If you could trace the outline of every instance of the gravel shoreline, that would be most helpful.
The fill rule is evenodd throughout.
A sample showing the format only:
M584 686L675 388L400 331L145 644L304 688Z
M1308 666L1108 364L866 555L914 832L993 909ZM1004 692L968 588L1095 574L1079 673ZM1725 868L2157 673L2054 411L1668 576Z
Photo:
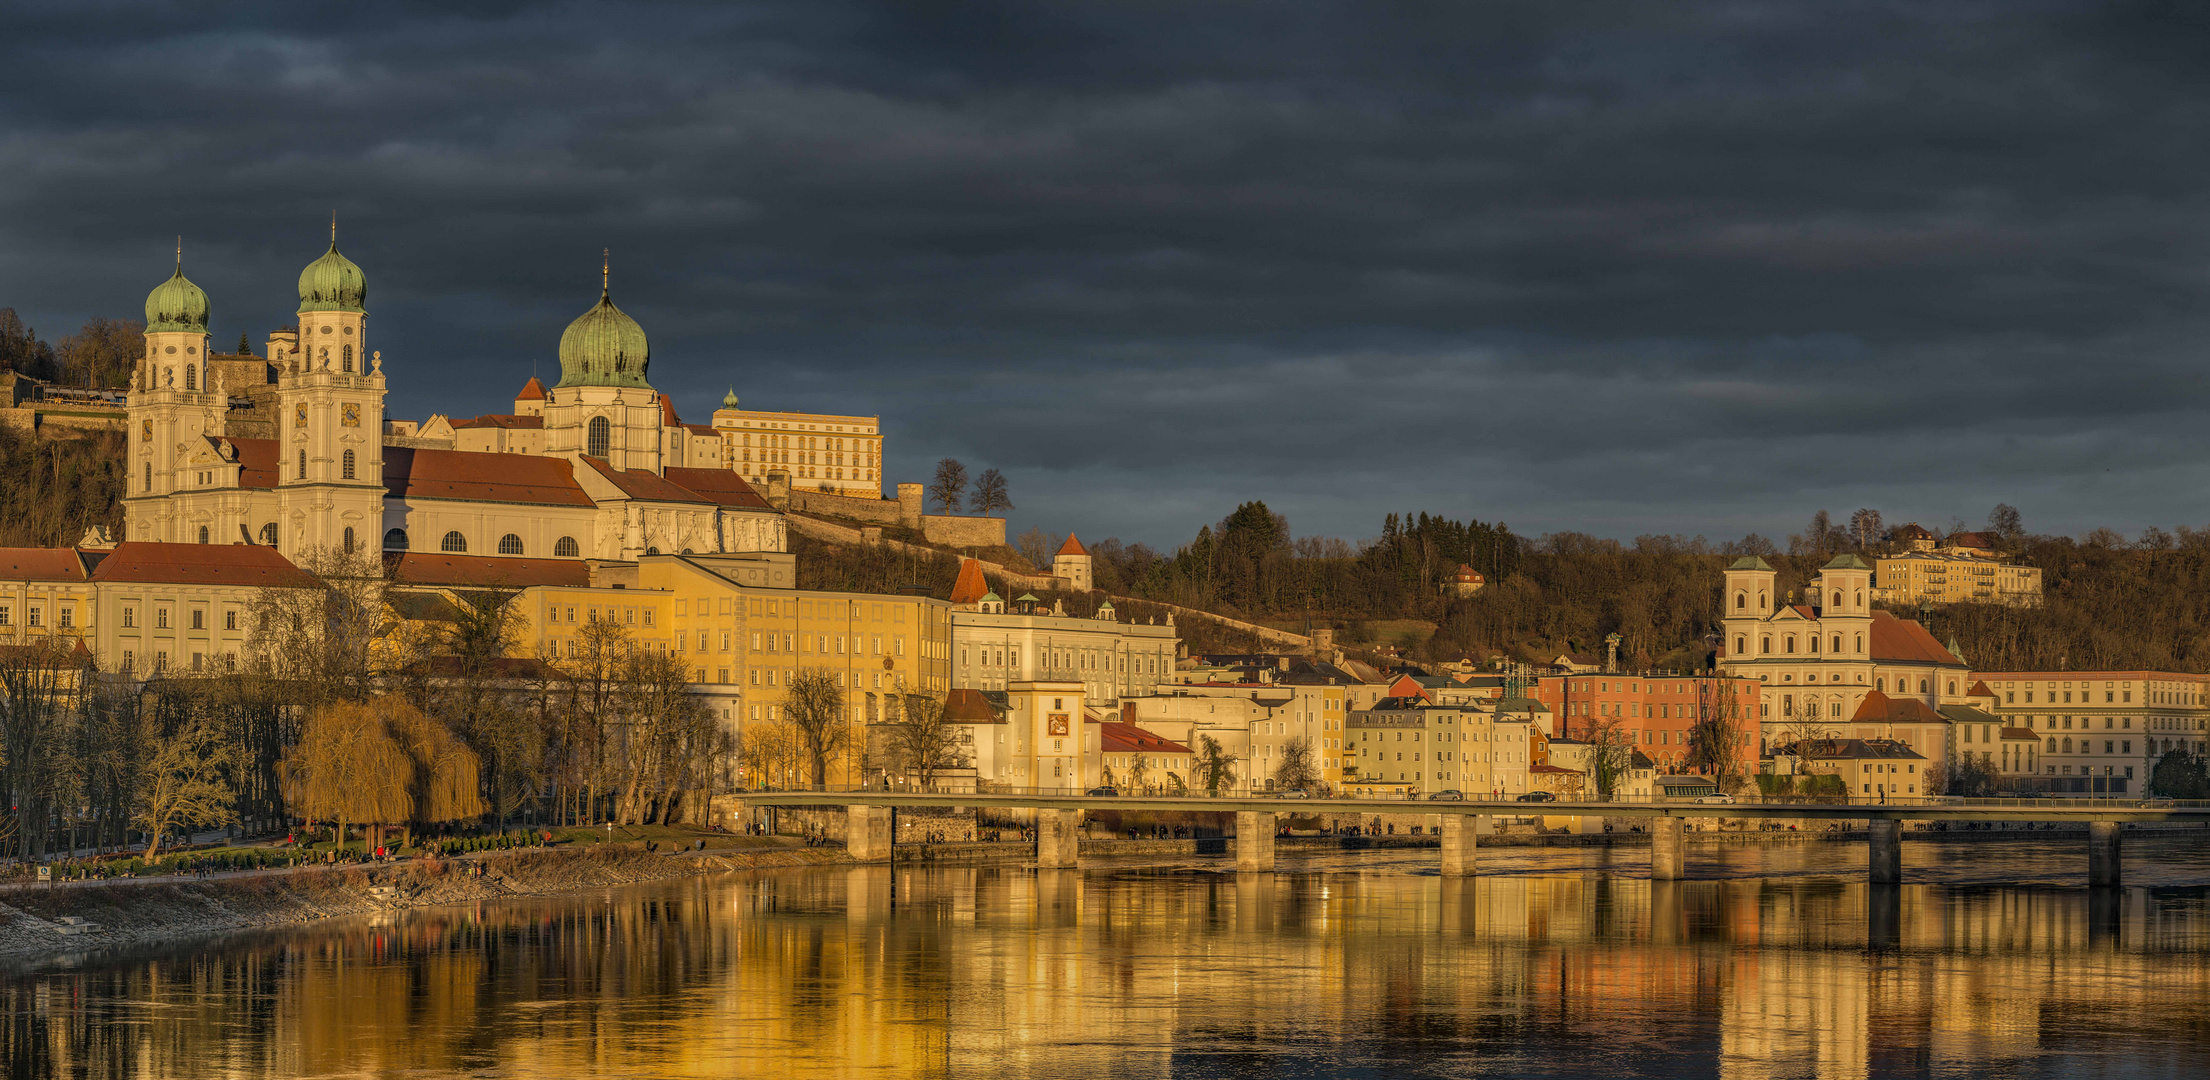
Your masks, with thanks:
M653 854L631 845L493 852L457 858L241 872L202 879L172 877L24 886L0 890L0 963L163 942L242 929L302 924L327 919L465 901L548 894L722 872L849 862L842 848L810 848L795 841L731 850Z

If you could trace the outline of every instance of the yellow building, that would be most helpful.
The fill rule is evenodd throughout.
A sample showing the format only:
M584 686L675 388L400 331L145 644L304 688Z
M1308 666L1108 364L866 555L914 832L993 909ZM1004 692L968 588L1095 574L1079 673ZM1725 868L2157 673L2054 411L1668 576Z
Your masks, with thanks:
M713 414L713 427L723 440L725 462L753 484L765 484L770 471L788 472L794 488L876 499L881 498L883 440L878 417L742 410L733 389L724 397L723 407Z
M865 747L864 724L884 718L887 697L900 692L943 696L951 686L951 607L929 596L840 593L797 589L792 557L783 553L647 556L632 564L482 557L423 553L395 558L394 581L403 589L438 591L493 587L519 590L513 606L522 622L515 654L569 660L580 655L582 629L597 621L622 626L636 646L681 657L692 669L692 688L741 740L748 724L780 720L790 677L803 668L834 671L847 699L854 748ZM831 783L857 783L859 762L854 758L833 767Z
M1874 599L1891 605L1969 603L2039 606L2043 595L2042 572L2039 568L2004 562L1992 557L1949 551L1913 551L1902 555L1876 557Z
M0 548L0 647L53 643L67 649L83 649L104 671L137 676L227 670L249 651L253 628L247 613L264 588L319 589L321 583L268 546L126 542L107 549Z

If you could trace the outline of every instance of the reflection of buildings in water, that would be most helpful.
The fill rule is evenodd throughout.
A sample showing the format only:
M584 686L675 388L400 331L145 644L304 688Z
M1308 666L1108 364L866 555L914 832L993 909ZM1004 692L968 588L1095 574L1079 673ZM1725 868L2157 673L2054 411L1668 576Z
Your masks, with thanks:
M1867 885L1814 876L1669 883L1578 873L1502 874L1464 881L1385 871L1257 875L1192 870L858 867L755 875L599 895L415 911L394 927L311 927L0 984L11 1019L0 1050L91 1075L446 1074L485 1069L565 1080L608 1075L952 1075L1159 1075L1290 1052L1312 1060L1422 1063L1535 1054L1558 1068L1660 1054L1731 1076L1863 1077L1893 1071L1955 1071L2165 1035L2202 1023L2203 901L2151 903L2146 889L2096 909L2079 890L1905 886L1877 896Z

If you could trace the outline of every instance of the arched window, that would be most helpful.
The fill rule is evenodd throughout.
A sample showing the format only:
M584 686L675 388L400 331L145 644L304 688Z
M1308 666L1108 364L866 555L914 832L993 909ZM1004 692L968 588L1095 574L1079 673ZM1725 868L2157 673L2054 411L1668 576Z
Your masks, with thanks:
M1747 607L1747 593L1745 591L1736 593L1736 610L1745 610Z
M343 479L356 479L356 452L350 448L342 452L341 465L341 474Z
M265 523L260 532L260 542L265 546L277 547L278 535L278 529L275 522Z
M383 546L385 550L405 551L409 549L409 541L407 533L402 528L392 528L387 531L384 537Z
M1815 653L1819 652L1821 639L1818 634L1814 633L1807 636L1807 647L1810 652Z
M1885 682L1884 677L1882 678L1876 679L1876 690L1883 693L1885 692Z
M1761 591L1758 595L1758 605L1757 610L1763 612L1768 607L1767 594Z
M604 459L608 456L610 445L610 425L607 419L602 416L592 418L588 424L586 453L591 456Z
M1832 652L1839 655L1842 651L1843 645L1843 639L1839 634L1835 634L1832 640Z
M354 347L349 344L342 347L342 371L349 373L353 371Z
M1772 641L1770 635L1761 636L1760 654L1770 654Z
M1947 691L1948 695L1955 696L1958 692L1958 687L1956 681L1952 680L1948 682Z
M464 536L458 530L447 532L441 542L441 551L451 553L465 553L468 549L467 542Z
M1735 644L1735 655L1746 655L1748 650L1746 636L1738 635Z
M524 553L523 544L518 535L510 533L503 535L498 544L498 553L505 555L520 555Z
M1864 606L1863 590L1858 590L1854 595L1854 607L1861 610Z
M349 526L343 530L342 539L342 549L344 553L349 555L353 553L355 548L355 530Z
M1795 647L1796 643L1795 635L1784 635L1784 652L1792 654L1796 651Z
M1836 609L1841 609L1843 602L1843 595L1838 589L1832 593L1832 606Z
M210 543L210 531L208 527L203 525L198 528L198 543L204 545Z
M1922 694L1929 692L1929 684L1927 680L1921 679L1918 685L1918 692Z
M185 389L190 390L197 388L196 369L196 365L188 364L185 367Z
M579 556L580 552L579 544L573 537L563 536L557 540L554 549L555 557L574 558Z
M660 554L659 549L655 546L651 546L646 549L645 555L656 555Z
M1865 651L1864 634L1858 633L1854 639L1855 653L1862 655Z

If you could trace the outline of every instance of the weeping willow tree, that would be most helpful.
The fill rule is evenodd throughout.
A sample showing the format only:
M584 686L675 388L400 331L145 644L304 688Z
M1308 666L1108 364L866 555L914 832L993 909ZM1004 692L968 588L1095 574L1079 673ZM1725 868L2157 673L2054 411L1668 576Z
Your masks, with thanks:
M282 763L284 793L294 811L309 819L334 822L341 844L349 824L364 824L380 830L385 825L416 826L473 819L486 811L479 789L480 760L461 740L399 697L383 696L360 702L331 702L312 710L304 723L299 741Z

